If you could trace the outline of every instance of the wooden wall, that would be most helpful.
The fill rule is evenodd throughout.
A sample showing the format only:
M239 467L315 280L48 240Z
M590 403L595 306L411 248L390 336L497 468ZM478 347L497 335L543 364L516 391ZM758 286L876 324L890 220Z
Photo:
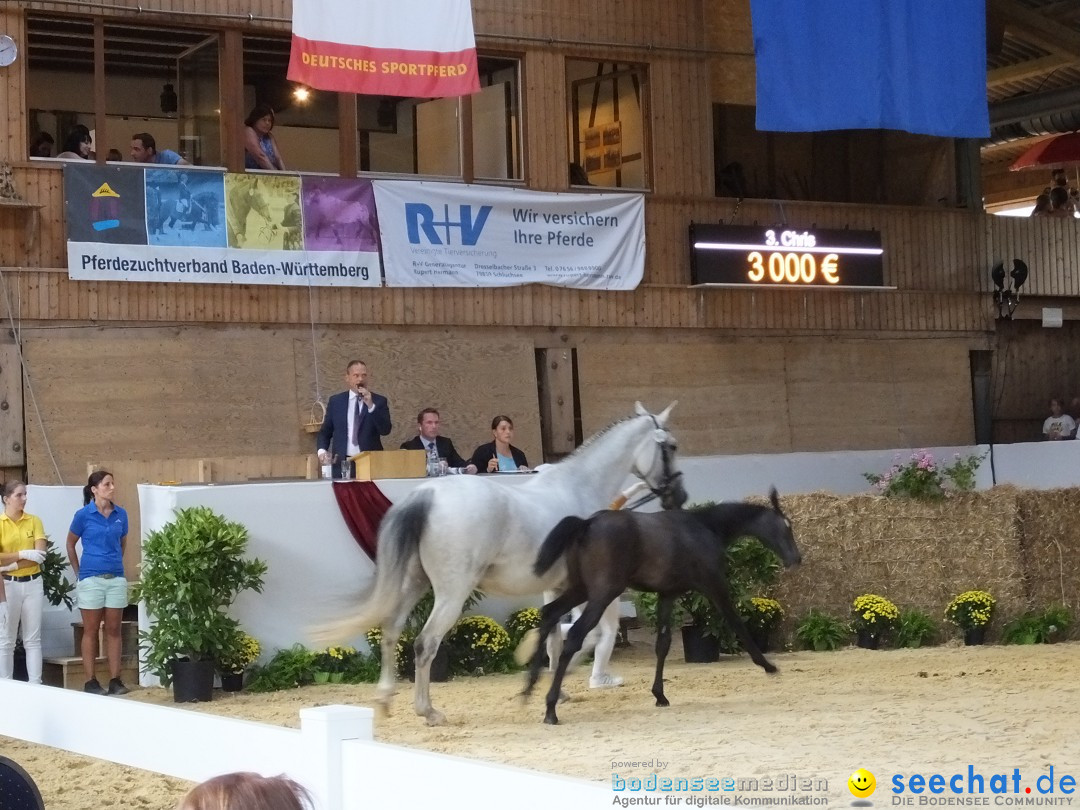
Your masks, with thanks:
M146 328L129 327L24 330L25 352L41 414L27 411L26 435L29 477L37 483L57 483L45 442L46 438L66 484L84 480L86 462L220 456L300 455L314 451L316 437L303 431L316 396L314 356L310 328L265 329L230 327ZM415 416L423 406L443 409L443 433L451 437L462 455L490 439L490 419L497 413L507 413L519 421L515 442L537 464L541 456L533 343L524 336L495 330L449 333L444 330L319 330L316 336L321 399L343 389L344 368L350 359L363 359L370 365L372 387L390 398L394 429L383 445L392 449L416 434Z
M681 450L693 454L815 451L974 443L968 346L964 340L841 340L701 338L678 345L658 344L646 340L578 345L580 377L590 383L581 387L583 427L587 435L605 425L625 408L625 403L640 397L657 409L677 399L679 403L673 415Z

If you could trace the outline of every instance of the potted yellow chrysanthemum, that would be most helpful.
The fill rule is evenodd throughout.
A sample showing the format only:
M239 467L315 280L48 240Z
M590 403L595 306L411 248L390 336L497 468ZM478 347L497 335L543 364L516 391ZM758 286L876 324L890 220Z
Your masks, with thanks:
M980 590L970 590L956 596L945 609L945 619L960 627L964 632L965 645L978 645L984 642L987 627L992 619L996 601L988 592Z
M899 621L899 610L890 600L875 594L862 594L854 600L852 608L853 619L852 624L857 636L857 646L869 649L878 649L882 638L896 627Z

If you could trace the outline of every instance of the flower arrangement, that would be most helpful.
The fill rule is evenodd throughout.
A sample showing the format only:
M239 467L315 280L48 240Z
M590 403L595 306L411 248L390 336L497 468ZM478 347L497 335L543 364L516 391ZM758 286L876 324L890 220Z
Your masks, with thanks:
M241 673L257 661L261 653L261 646L258 640L246 633L241 631L237 635L233 645L222 650L218 657L217 662L219 671L225 673Z
M889 600L876 594L864 594L859 596L854 600L852 608L853 619L852 624L857 633L863 633L871 637L880 638L899 624L900 615L897 606Z
M347 646L332 646L315 654L314 665L317 672L338 673L344 673L357 653L354 648Z
M781 604L774 599L762 597L753 597L740 605L742 615L748 628L752 632L756 631L764 633L770 632L778 625L785 615Z
M521 641L528 631L539 627L541 613L539 609L534 607L527 607L515 611L506 619L505 628L510 638L512 646L516 647Z
M467 616L458 621L447 636L444 643L449 645L451 667L454 671L466 674L482 674L509 670L512 662L512 647L510 637L506 630L492 618L484 616Z
M830 615L819 611L815 609L811 609L798 625L794 634L805 647L817 651L833 651L848 643L851 631L848 623Z
M916 450L906 462L902 461L899 455L894 458L893 466L884 474L864 473L864 477L872 484L876 493L891 497L906 497L929 500L940 499L950 490L967 491L974 489L976 472L986 454L963 457L956 453L952 464L943 467L928 450Z
M988 592L980 590L971 590L960 594L953 599L946 608L944 613L945 619L965 630L969 630L987 626L991 621L996 601Z

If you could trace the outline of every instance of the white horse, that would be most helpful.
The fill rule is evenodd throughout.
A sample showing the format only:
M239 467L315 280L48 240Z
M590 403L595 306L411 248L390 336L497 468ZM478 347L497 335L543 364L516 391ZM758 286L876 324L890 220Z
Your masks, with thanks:
M434 608L416 640L414 708L431 725L443 724L445 716L430 704L429 666L443 638L460 616L465 600L476 587L488 594L525 595L561 589L567 573L560 563L538 579L532 567L543 540L560 519L569 515L586 517L612 503L629 473L636 475L660 497L666 508L678 508L687 498L674 463L675 441L665 425L674 403L656 416L637 403L635 416L619 421L589 439L570 456L544 469L518 487L503 487L480 476L456 476L421 485L387 512L379 528L375 582L358 614L322 628L319 637L326 640L347 640L374 626L381 626L382 665L376 700L387 710L396 687L395 650L406 619L429 585L434 589ZM605 673L618 629L618 602L606 611L594 661L594 676ZM553 633L548 640L552 661L558 661L562 639Z

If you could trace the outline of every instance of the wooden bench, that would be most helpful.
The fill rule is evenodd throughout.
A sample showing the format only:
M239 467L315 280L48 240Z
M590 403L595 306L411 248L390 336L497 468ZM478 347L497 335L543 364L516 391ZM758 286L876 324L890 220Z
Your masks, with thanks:
M47 657L43 659L42 684L81 691L86 680L80 655L68 657ZM139 681L138 660L136 656L124 656L122 660L121 678L128 687L137 686ZM109 673L106 657L98 657L97 662L97 679L107 688Z

